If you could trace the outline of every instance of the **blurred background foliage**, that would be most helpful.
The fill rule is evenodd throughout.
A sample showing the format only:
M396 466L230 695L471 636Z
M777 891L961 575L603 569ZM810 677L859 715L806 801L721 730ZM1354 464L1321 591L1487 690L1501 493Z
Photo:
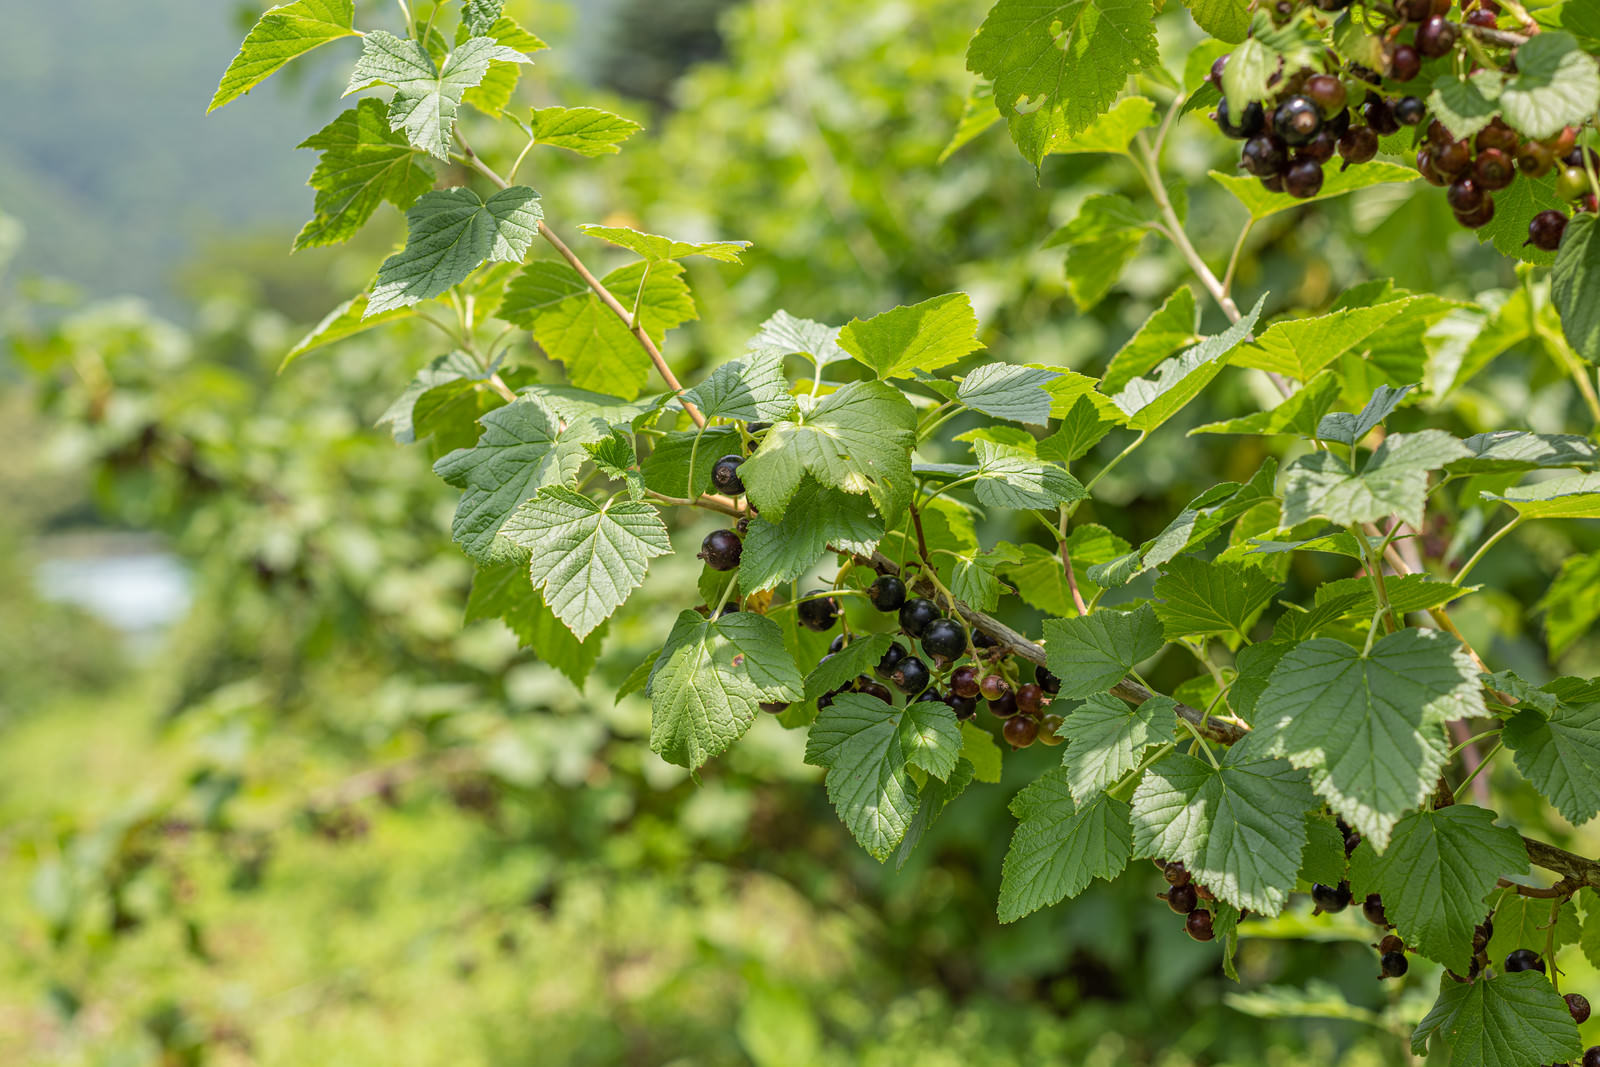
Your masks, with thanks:
M1008 757L1003 785L963 796L901 870L878 866L850 842L793 735L768 718L695 783L648 752L648 705L611 694L661 637L698 573L685 554L661 562L581 688L525 650L499 622L461 624L472 570L448 539L454 493L373 424L416 369L438 353L436 335L401 324L276 369L308 325L362 286L402 228L393 213L350 248L286 256L310 191L288 195L314 161L287 149L338 109L334 59L200 123L209 84L256 9L206 25L187 4L143 5L142 18L73 29L92 57L72 92L38 92L45 51L10 33L0 43L0 87L38 93L44 112L7 109L0 176L5 238L0 488L0 1062L35 1064L1105 1064L1393 1064L1409 1060L1402 1036L1433 998L1435 971L1380 985L1360 916L1310 916L1308 902L1243 943L1240 987L1221 978L1216 948L1188 941L1148 868L1006 928L993 917L1011 795L1056 758L1040 747ZM553 45L523 82L529 102L608 105L649 128L616 158L538 158L526 171L557 230L616 220L681 237L753 240L747 267L690 266L701 320L673 336L670 354L687 380L731 354L776 307L835 323L956 288L972 294L997 357L1094 370L1185 277L1172 249L1147 243L1120 288L1087 312L1073 306L1048 235L1094 192L1136 193L1131 169L1099 156L1051 157L1038 179L997 129L939 162L972 83L961 59L985 0L612 0L511 7ZM1270 289L1269 311L1319 307L1367 277L1462 299L1506 300L1520 282L1421 189L1382 187L1266 220L1240 265L1241 304ZM1088 517L1135 541L1219 478L1249 476L1264 453L1253 439L1182 436L1181 429L1260 407L1262 382L1233 371L1117 476ZM1583 533L1541 528L1478 570L1496 591L1465 602L1454 617L1494 661L1539 676L1545 636L1535 604ZM1551 432L1588 426L1561 371L1533 340L1520 344L1427 417L1465 433L1518 425ZM1169 158L1202 251L1222 262L1243 217L1204 177L1230 165L1228 144L1196 117L1177 128ZM1528 828L1592 853L1596 846L1515 792L1495 801ZM1600 641L1572 640L1561 664L1571 674L1600 671ZM15 11L44 42L63 31L66 7ZM1185 21L1161 23L1175 74L1198 37ZM130 99L109 142L84 125L114 98ZM1586 963L1567 954L1568 987L1596 991ZM493 160L516 150L487 134L474 147ZM557 371L526 347L515 357L550 379ZM1034 534L994 524L984 540Z

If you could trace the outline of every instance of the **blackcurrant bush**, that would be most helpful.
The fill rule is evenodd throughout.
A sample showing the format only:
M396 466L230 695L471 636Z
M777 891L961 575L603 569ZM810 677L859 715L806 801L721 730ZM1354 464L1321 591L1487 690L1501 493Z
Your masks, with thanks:
M1533 178L1541 177L1548 173L1554 164L1556 156L1550 146L1537 141L1529 141L1518 147L1515 156L1516 165L1519 171Z
M712 483L716 490L730 496L737 496L744 493L745 487L737 472L744 461L741 457L734 455L724 455L713 464L711 475Z
M703 560L708 567L716 571L727 571L738 567L742 553L742 542L732 530L718 529L708 534L703 541L698 557Z
M1164 895L1170 909L1177 913L1187 915L1198 907L1198 895L1193 885L1185 883L1171 887Z
M1485 194L1484 203L1475 211L1468 213L1455 212L1455 217L1458 223L1469 229L1477 229L1488 223L1494 217L1494 203L1491 195Z
M1032 717L1017 715L1007 719L1003 727L1003 734L1007 742L1015 749L1025 748L1032 744L1038 733L1038 722Z
M1361 109L1363 117L1372 130L1381 136L1386 136L1396 133L1401 128L1400 123L1388 101L1382 97L1375 94L1370 94Z
M1338 151L1346 166L1368 162L1376 156L1379 145L1379 137L1369 126L1353 126L1340 137L1338 144Z
M890 678L898 688L910 695L915 695L926 689L931 679L931 673L925 663L919 658L907 656L897 664L891 674Z
M1272 135L1262 135L1247 140L1241 154L1241 166L1249 173L1258 177L1269 177L1280 173L1288 163L1288 156L1285 144L1280 138Z
M1600 1046L1592 1046L1584 1051L1581 1063L1583 1067L1600 1067Z
M1395 117L1403 126L1418 126L1426 116L1426 106L1422 99L1415 96L1405 96L1398 100L1392 109Z
M898 577L891 575L880 575L867 590L869 599L876 609L884 612L899 611L907 600L907 590L904 582Z
M1321 189L1324 179L1323 167L1319 162L1309 159L1295 161L1283 175L1285 191L1296 198L1307 199L1314 197Z
M1477 180L1484 189L1492 191L1502 189L1510 185L1517 173L1513 157L1504 151L1492 148L1480 151L1475 162L1474 171Z
M1446 197L1449 206L1458 213L1476 211L1482 206L1486 193L1482 186L1472 177L1460 177L1447 188Z
M1233 122L1226 98L1218 103L1214 118L1219 130L1227 137L1237 140L1243 140L1258 134L1265 128L1266 122L1264 110L1259 102L1252 102L1243 110L1241 118L1237 124Z
M1035 668L1035 678L1039 686L1045 693L1053 695L1058 694L1060 690L1060 680L1043 665L1039 664Z
M1192 877L1183 862L1174 862L1166 865L1163 869L1163 876L1169 885L1178 886L1188 885L1192 881Z
M1444 56L1454 48L1459 34L1459 27L1454 23L1436 15L1428 18L1416 32L1416 48L1424 57L1437 58Z
M1403 940L1398 936L1391 934L1382 938L1378 946L1379 954L1387 954L1397 952L1404 952L1405 948Z
M980 680L979 687L983 696L992 701L997 700L1011 693L1011 686L1004 677L998 674L990 674L985 676Z
M959 696L966 698L976 698L980 691L977 669L970 665L957 668L951 675L951 681L952 691Z
M1016 696L1008 690L1001 697L988 700L988 707L991 713L997 717L1004 718L1009 718L1017 714Z
M1537 970L1541 973L1545 973L1545 963L1537 952L1529 949L1519 948L1508 954L1504 964L1504 970L1509 973L1513 973L1532 970Z
M1327 125L1310 141L1296 150L1295 160L1308 159L1324 163L1332 158L1337 148L1338 136Z
M1347 94L1344 84L1338 77L1330 74L1316 74L1307 79L1304 89L1305 96L1315 103L1325 118L1331 119L1337 114L1345 110Z
M1575 199L1589 190L1588 178L1584 170L1578 167L1566 166L1561 171L1556 178L1555 187L1555 194L1561 201L1569 201Z
M1038 741L1048 746L1054 746L1063 743L1065 739L1057 733L1064 724L1063 716L1052 714L1045 714L1040 719Z
M1466 140L1455 140L1442 144L1436 144L1431 153L1433 165L1440 174L1452 179L1467 171L1472 162L1471 148Z
M1380 927L1387 928L1388 924L1381 896L1376 893L1368 895L1363 902L1362 908L1365 918L1370 922Z
M1403 976L1408 971L1408 961L1403 952L1392 952L1381 955L1381 978L1397 978Z
M1552 251L1558 249L1568 222L1567 214L1556 210L1547 210L1537 213L1530 222L1528 243L1541 250Z
M1418 50L1406 44L1395 47L1389 58L1389 74L1395 81L1408 82L1417 76L1421 69L1421 57Z
M1205 942L1212 941L1215 937L1211 912L1204 910L1196 910L1189 913L1185 922L1185 929L1189 936L1196 941Z
M1322 124L1322 115L1319 106L1311 97L1303 95L1289 96L1274 112L1273 123L1274 131L1285 143L1292 146L1304 144L1317 134Z
M899 644L891 643L874 669L875 673L880 677L886 679L890 678L897 665L908 655L906 649Z
M798 618L802 625L811 630L821 632L830 629L837 621L840 611L839 601L831 595L824 595L826 591L818 589L807 592L806 597L816 599L804 599L798 606Z
M912 637L919 637L930 623L941 617L941 613L932 600L918 597L907 601L899 608L899 620L902 630Z
M1019 711L1024 714L1031 715L1039 714L1042 706L1043 690L1037 685L1030 682L1019 687L1016 691L1016 700Z
M1591 1012L1591 1005L1583 995L1575 993L1568 993L1564 998L1569 1012L1574 1021L1580 1025L1584 1023L1589 1019Z
M973 718L976 713L976 700L968 696L963 696L952 692L945 695L944 701L955 713L958 719L964 720Z
M956 659L963 655L967 648L967 634L965 629L960 623L948 618L938 618L929 623L922 632L921 641L924 652L947 661Z
M1351 893L1347 882L1342 882L1337 886L1329 886L1318 883L1313 885L1311 895L1317 910L1327 913L1335 913L1343 911L1351 903Z

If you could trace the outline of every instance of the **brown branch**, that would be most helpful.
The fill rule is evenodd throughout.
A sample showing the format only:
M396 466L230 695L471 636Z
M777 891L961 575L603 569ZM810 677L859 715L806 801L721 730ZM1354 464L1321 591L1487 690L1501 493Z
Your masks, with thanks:
M1531 39L1529 36L1493 28L1468 25L1463 28L1481 40L1506 47L1514 48L1526 43Z
M1079 615L1083 616L1088 614L1088 610L1079 588L1074 571L1067 542L1064 538L1060 543L1060 556L1063 564L1065 575L1075 607Z
M1572 895L1580 886L1571 884L1565 879L1550 887L1544 888L1523 885L1501 877L1497 882L1497 887L1514 889L1519 895L1531 898L1550 899L1563 899Z

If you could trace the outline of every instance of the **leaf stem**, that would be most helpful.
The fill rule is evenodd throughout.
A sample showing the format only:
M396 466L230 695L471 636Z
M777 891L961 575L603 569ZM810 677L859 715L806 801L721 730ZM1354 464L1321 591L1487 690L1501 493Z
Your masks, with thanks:
M1383 559L1373 549L1363 530L1358 525L1351 525L1348 529L1361 548L1369 577L1372 581L1381 616L1385 619L1386 632L1392 633L1400 628L1399 621L1389 599L1383 574Z
M1491 547L1517 527L1523 519L1520 513L1504 525L1488 538L1484 542L1462 567L1453 580L1452 585L1461 586L1467 576Z
M1453 796L1458 800L1476 777L1484 770L1497 752L1503 747L1503 738L1497 738L1495 743L1466 777L1453 791Z
M1098 471L1084 487L1086 494L1092 491L1095 485L1149 437L1149 431L1141 431L1135 439Z
M1459 743L1447 753L1445 760L1446 765L1458 755L1479 741L1491 737L1497 737L1501 732L1502 727L1496 727L1468 738Z

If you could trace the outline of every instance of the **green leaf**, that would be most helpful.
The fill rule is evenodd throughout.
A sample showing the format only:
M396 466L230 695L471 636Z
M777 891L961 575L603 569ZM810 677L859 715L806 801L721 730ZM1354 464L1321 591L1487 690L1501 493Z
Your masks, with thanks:
M1594 596L1594 589L1600 589L1600 551L1590 554L1570 556L1563 561L1561 569L1535 608L1545 615L1544 623L1550 656L1559 657L1600 618L1600 597Z
M1501 496L1484 491L1480 494L1483 499L1505 503L1514 508L1523 518L1600 518L1600 472L1562 476L1509 489Z
M1050 417L1052 397L1044 387L1061 376L1059 371L1001 363L989 363L977 368L963 379L957 392L957 399L968 408L996 418L1041 426L1047 424Z
M387 425L395 441L402 444L411 444L417 439L416 412L417 403L422 397L438 387L464 383L469 386L487 378L486 372L474 358L462 352L456 351L435 359L418 372L403 392L376 421L377 426ZM474 427L469 440L452 447L471 447L479 435ZM481 412L475 411L470 421L474 423ZM429 431L424 431L421 436L428 436Z
M506 0L463 0L462 25L468 34L474 36L486 35L500 17Z
M1425 430L1412 434L1391 434L1372 454L1359 474L1352 471L1345 461L1331 452L1308 453L1285 468L1283 524L1290 527L1320 516L1340 525L1378 521L1394 513L1403 521L1421 526L1429 473L1470 454L1460 441L1441 430Z
M783 354L771 349L755 351L718 366L702 384L684 393L684 399L698 407L706 419L726 419L773 422L791 417L797 407L783 370Z
M1154 431L1196 397L1216 376L1226 364L1226 358L1253 330L1266 298L1264 293L1249 313L1222 333L1206 337L1197 345L1161 363L1150 378L1133 378L1112 400L1128 418L1128 427L1144 432Z
M1191 430L1190 434L1215 433L1314 437L1321 420L1338 400L1342 385L1338 375L1332 370L1318 373L1273 409L1225 421L1206 424ZM1243 362L1239 356L1233 362Z
M739 263L741 255L751 242L743 241L720 241L701 243L684 242L623 227L612 227L584 223L579 228L586 234L635 252L653 264L695 255L701 255L724 262Z
M961 722L962 746L961 757L971 762L976 780L992 784L1001 781L1003 755L992 734L969 721Z
M1315 437L1325 441L1333 441L1352 447L1358 444L1393 412L1413 386L1409 385L1397 388L1380 384L1360 413L1334 412L1320 420Z
M1183 637L1234 634L1244 637L1248 626L1270 602L1281 584L1261 569L1236 563L1207 561L1191 556L1180 556L1167 564L1153 591L1158 600L1154 610L1163 625L1165 638L1170 641Z
M873 516L868 499L819 485L807 478L780 520L772 521L763 512L750 522L741 556L740 573L746 596L796 579L809 571L831 544L836 550L871 555L885 531L882 521Z
M1062 768L1046 771L1014 798L1011 807L1019 820L1004 862L998 910L1000 922L1006 923L1080 893L1096 876L1110 881L1123 871L1132 853L1128 803L1101 793L1082 803L1075 803Z
M411 144L442 160L448 159L456 117L465 92L482 81L492 61L519 63L530 62L523 54L488 37L472 37L456 48L440 68L419 42L403 39L380 29L365 34L363 55L353 71L345 96L381 83L396 89L389 110L390 128L405 131Z
M1014 564L1003 565L1002 571L1027 604L1049 615L1063 617L1077 614L1060 558L1056 552L1034 544L1025 544L1020 547L1020 559ZM1087 576L1095 565L1117 558L1128 549L1127 543L1102 526L1086 524L1073 528L1067 543L1080 593L1086 600L1093 600L1103 588Z
M1052 121L1044 137L1041 155L1058 154L1125 153L1134 136L1155 122L1155 105L1151 100L1137 96L1128 96L1117 102L1110 110L1099 116L1086 127L1070 134L1062 121ZM1039 162L1031 153L1039 150L1034 144L1024 148L1024 153L1037 166ZM985 110L989 113L987 121L993 122L993 106L991 102Z
M1521 711L1506 724L1502 736L1506 746L1514 751L1516 765L1526 779L1572 823L1583 824L1600 812L1600 701L1577 706L1561 703L1548 717L1536 711Z
M851 357L838 343L841 328L833 327L811 320L798 318L781 309L765 322L748 344L752 350L773 349L784 355L797 354L803 355L819 368Z
M600 504L563 486L545 486L519 507L504 524L503 535L531 551L530 578L535 587L541 588L554 614L581 639L607 619L643 581L650 558L671 553L671 544L657 509L645 503L629 501ZM792 699L799 697L797 676Z
M475 573L464 620L466 624L489 618L500 618L517 637L521 646L533 650L541 660L558 670L581 690L589 679L608 628L603 625L580 642L556 617L529 583L527 559L519 555L481 568Z
M822 696L851 682L859 675L868 673L878 665L893 639L893 634L857 635L838 652L826 655L805 677L803 699L813 706Z
M1118 393L1130 380L1147 374L1174 353L1204 340L1198 333L1198 313L1193 291L1186 286L1173 292L1160 307L1148 317L1138 330L1113 357L1103 377L1101 388L1107 394Z
M1494 193L1494 216L1488 223L1474 231L1480 244L1492 242L1495 249L1503 255L1527 262L1549 265L1555 261L1557 253L1541 250L1528 243L1529 225L1535 214L1547 210L1569 211L1571 205L1554 193L1557 173L1554 169L1543 177L1521 176L1509 186ZM1576 222L1580 215L1571 220Z
M466 279L485 260L519 263L527 254L542 215L535 191L518 185L495 193L487 202L465 187L426 193L407 212L408 235L405 249L389 257L381 266L365 314L369 316L438 296Z
M652 361L629 329L570 266L549 261L529 263L508 287L498 317L529 330L546 354L564 365L573 385L616 394L630 400L638 396L652 370ZM673 262L650 265L637 261L607 274L601 281L609 292L633 295L641 291L640 324L659 347L668 331L697 317L696 307L682 278L683 266Z
M1392 608L1400 616L1446 604L1465 595L1469 590L1448 582L1440 581L1427 574L1418 573L1401 576L1389 575L1385 581L1385 592ZM1315 596L1315 605L1338 607L1341 613L1370 619L1377 608L1376 593L1369 578L1358 577L1327 582L1318 587ZM1346 536L1352 547L1359 553L1354 541ZM1371 539L1375 548L1379 539Z
M1367 340L1424 298L1413 298L1387 301L1371 306L1343 308L1324 315L1276 322L1252 342L1241 349L1232 362L1237 365L1278 373L1302 381L1307 381L1348 352L1359 351Z
M979 460L975 493L979 501L988 506L1025 510L1043 508L1053 509L1060 505L1083 499L1087 495L1082 485L1061 466L1037 458L1025 450L978 440L972 445Z
M1582 900L1584 913L1583 925L1579 943L1584 955L1591 964L1600 966L1600 896L1593 888L1585 887L1579 893L1577 899Z
M868 493L887 524L897 520L913 486L910 456L917 416L901 391L881 381L852 382L817 400L803 398L797 420L776 422L766 433L761 445L740 470L749 497L766 518L780 521L807 473L820 483L855 494Z
M1062 418L1055 433L1037 442L1037 453L1040 458L1069 465L1085 455L1121 423L1119 418L1104 414L1096 403L1087 396L1080 396Z
M298 0L269 9L255 24L221 78L207 109L208 113L247 93L291 60L331 41L354 35L354 0Z
M1434 83L1433 91L1427 98L1429 109L1456 139L1470 138L1487 126L1500 111L1499 99L1504 87L1505 77L1499 70L1478 70L1464 80L1448 74L1441 75Z
M1507 83L1499 101L1506 121L1514 129L1534 139L1553 137L1566 125L1583 125L1600 107L1600 67L1594 57L1585 53L1571 35L1559 32L1538 33L1516 49L1517 72Z
M991 9L968 48L967 69L993 80L995 105L1011 126L1013 138L1036 167L1058 128L1070 136L1087 127L1113 103L1135 71L1158 64L1152 0L1000 0Z
M1245 41L1251 22L1248 0L1188 0L1187 5L1196 23L1209 35L1220 40L1236 44Z
M1463 984L1441 975L1439 999L1411 1036L1412 1053L1421 1057L1431 1038L1445 1037L1450 1049L1450 1067L1524 1067L1579 1060L1581 1051L1578 1030L1561 996L1556 993L1543 973L1526 970Z
M1135 706L1107 694L1096 694L1067 715L1059 734L1068 741L1063 761L1072 796L1081 803L1108 789L1137 766L1147 748L1170 740L1177 727L1176 702L1169 697L1158 695Z
M1164 644L1160 625L1153 606L1145 604L1130 612L1102 609L1085 616L1045 620L1043 627L1048 669L1061 680L1060 696L1068 699L1086 697L1106 692L1123 679L1134 666L1159 652Z
M1150 220L1126 197L1116 194L1096 194L1086 198L1073 220L1053 233L1044 247L1067 246L1066 273L1069 293L1080 311L1086 311L1098 304L1116 283L1127 265L1137 253L1150 227Z
M1281 57L1259 37L1248 37L1231 53L1223 72L1222 91L1231 112L1238 114L1251 102L1265 102L1269 96L1268 82L1281 65Z
M1600 233L1595 224L1596 215L1580 213L1570 220L1556 255L1551 277L1551 298L1560 315L1563 333L1574 350L1592 363L1600 363Z
M1381 184L1414 181L1421 176L1414 168L1380 161L1372 161L1357 167L1352 167L1346 170L1328 169L1323 185L1316 196L1308 199L1296 198L1286 193L1274 193L1264 188L1258 179L1248 176L1229 175L1212 170L1210 176L1241 202L1254 220L1258 221L1282 211L1346 194L1355 190Z
M1503 961L1509 953L1519 948L1536 947L1543 956L1548 938L1552 937L1557 951L1564 945L1578 943L1581 938L1581 929L1576 910L1570 901L1562 901L1556 912L1555 924L1551 925L1551 900L1525 897L1515 893L1503 894L1499 888L1491 890L1482 906L1485 913L1493 906L1493 935L1485 951L1490 960Z
M322 151L322 157L307 183L317 190L314 218L305 224L294 243L294 250L343 242L355 234L385 199L404 211L433 186L434 174L418 161L418 152L388 128L383 102L367 98L298 146Z
M1134 854L1183 861L1193 877L1225 902L1269 916L1278 915L1295 885L1307 837L1306 816L1315 801L1302 773L1281 760L1258 758L1247 744L1234 746L1222 759L1220 769L1184 753L1172 752L1148 769L1135 792L1132 807Z
M618 146L643 128L640 124L607 111L591 107L553 107L531 109L529 123L535 143L566 149L590 158L621 151Z
M434 472L450 484L465 490L452 522L452 534L468 555L480 562L504 553L504 546L495 545L502 528L515 509L542 487L559 484L573 477L588 455L582 443L599 437L588 424L572 424L563 432L554 413L537 397L526 397L483 416L484 433L475 447L458 449L444 456L434 466Z
M754 612L734 612L712 620L688 609L678 616L666 643L652 669L647 688L652 704L650 748L669 762L694 769L723 752L749 729L762 702L789 702L801 699L803 682L776 622ZM637 558L636 549L650 554L651 539L640 541L630 532L631 547L622 550L636 581L643 574L643 560ZM608 521L620 531L617 513L626 508L640 509L634 516L655 512L644 505L624 504L612 509ZM631 527L635 516L620 520ZM664 527L659 540L666 542Z
M953 712L944 704L926 701L903 708L893 708L872 697L844 693L818 715L808 738L805 762L827 768L826 785L829 797L847 828L867 852L882 862L892 855L906 833L918 805L918 789L907 771L915 751L924 762L930 762L930 749L948 747L959 753L961 735Z
M957 152L985 132L999 120L993 102L993 86L991 82L979 80L975 83L967 96L961 117L953 134L940 153L937 162L942 165Z
M948 365L983 347L977 338L978 321L966 293L950 293L915 305L898 307L867 320L852 319L837 336L838 345L876 373L879 379L906 377L914 370L931 372Z
M1298 880L1309 883L1335 886L1346 879L1347 858L1344 846L1344 836L1332 818L1319 814L1313 814L1307 818L1307 845L1302 857Z
M369 301L367 294L363 293L340 304L331 311L286 354L279 368L279 373L302 355L387 323L415 316L416 312L404 307L370 316L366 314Z
M936 778L928 782L922 790L917 811L894 856L897 871L902 870L912 851L923 835L944 808L961 794L974 779L976 772L974 765L963 756L958 762L955 770L943 781Z
M1462 441L1472 456L1448 464L1446 470L1453 474L1478 474L1520 472L1536 469L1593 466L1600 457L1593 442L1575 435L1541 434L1528 431L1504 430L1478 434Z
M1478 718L1486 713L1474 663L1455 639L1435 630L1405 629L1379 639L1367 653L1335 639L1317 638L1296 646L1281 658L1256 706L1253 744L1310 772L1311 785L1348 822L1382 849L1397 821L1430 795L1447 755L1443 727L1446 720Z
M905 707L901 724L901 732L908 763L939 780L947 780L955 770L964 743L959 724L952 709L941 700L925 699L914 701Z
M547 46L510 17L501 16L493 21L487 29L477 34L472 33L464 22L457 27L456 42L458 47L474 36L490 38L498 44L521 54L516 60L496 59L491 62L480 83L467 89L462 100L487 115L499 117L510 103L521 76L521 65L530 61L527 57Z

